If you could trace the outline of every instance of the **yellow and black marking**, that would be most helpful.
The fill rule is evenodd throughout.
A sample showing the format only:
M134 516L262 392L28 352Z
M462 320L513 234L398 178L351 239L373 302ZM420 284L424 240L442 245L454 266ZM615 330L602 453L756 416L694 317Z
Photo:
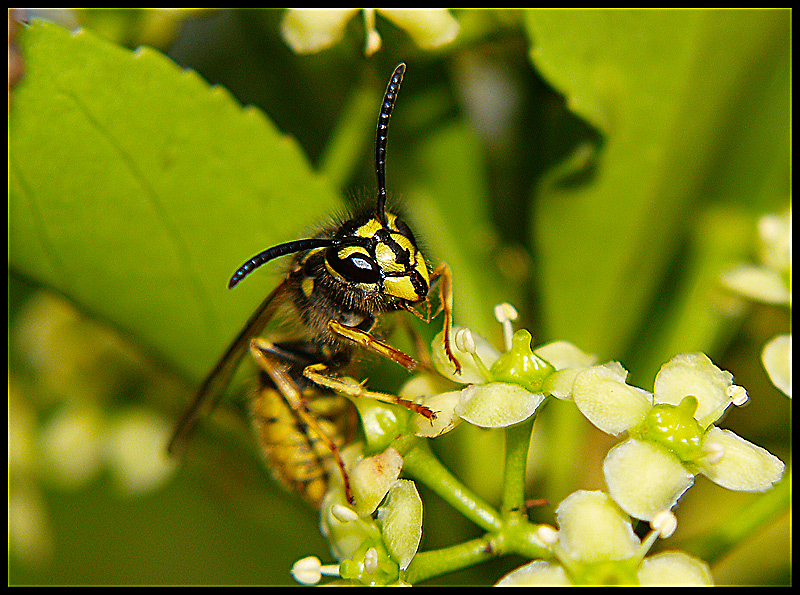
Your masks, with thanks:
M389 81L379 115L376 141L377 209L362 212L340 224L323 229L313 237L277 245L251 258L235 272L228 284L231 289L259 266L281 256L292 256L286 277L261 304L200 387L179 422L168 449L176 453L201 417L213 408L225 390L241 360L249 350L259 369L259 384L251 404L253 424L267 462L282 485L301 493L306 500L318 507L326 488L330 461L339 466L348 499L352 500L347 474L339 450L351 437L354 421L352 404L340 394L355 398L367 397L398 404L432 420L435 416L428 408L387 394L368 391L361 384L348 382L336 375L352 360L355 349L367 349L412 370L418 365L412 357L373 336L379 315L403 309L422 317L414 306L426 303L430 321L429 295L432 283L439 281L439 310L444 312L444 347L457 371L461 369L450 348L449 340L452 323L452 294L449 268L443 262L430 272L410 228L396 215L386 210L385 169L388 123L406 66L400 63ZM298 336L274 343L258 338L281 305L288 305L299 318Z
M321 436L304 422L289 405L281 393L263 377L250 405L252 422L264 456L275 478L287 489L301 494L309 503L318 508L328 485L327 476L334 461L331 449ZM324 435L331 437L336 448L341 448L355 430L356 413L350 402L344 397L334 394L320 394L316 389L306 389L303 393L305 412L315 418Z

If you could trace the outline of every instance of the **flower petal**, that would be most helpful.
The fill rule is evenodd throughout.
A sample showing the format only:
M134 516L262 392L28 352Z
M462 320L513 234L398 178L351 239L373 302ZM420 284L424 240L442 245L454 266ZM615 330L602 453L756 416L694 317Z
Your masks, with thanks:
M547 361L558 370L570 368L585 368L594 365L597 360L597 356L585 353L573 344L566 341L554 341L534 349L534 353Z
M532 415L544 399L544 395L540 393L532 393L517 384L494 382L483 385L473 385L463 389L458 403L455 408L455 413L464 420L480 427L489 428L506 427L523 421Z
M577 368L569 368L557 371L549 375L542 384L542 392L563 400L570 400L573 398L572 391L575 379L579 373L584 370Z
M403 461L402 457L396 449L391 447L382 453L369 457L364 458L355 465L350 472L350 481L356 504L356 509L359 514L371 514L385 497L390 487L399 476Z
M623 560L633 556L640 546L640 541L633 531L630 519L604 492L580 490L573 493L560 503L556 511L559 528L559 539L561 546L572 559L584 562Z
M594 366L582 371L576 376L572 390L573 398L580 411L593 424L604 432L615 435L639 423L652 406L649 393L625 383L626 372L617 362L600 366Z
M792 213L791 208L781 215L769 214L761 217L758 223L759 239L760 239L759 258L765 265L774 270L785 273L790 272L792 264Z
M646 558L643 562L638 572L639 584L648 586L663 585L682 585L709 586L713 585L713 580L707 563L686 553L677 551L668 551Z
M349 507L343 487L340 482L338 485L333 485L325 494L322 502L320 514L320 529L328 541L333 555L339 560L350 559L359 551L366 540L370 537L367 525L361 522L355 522L334 513L337 507Z
M392 485L389 490L386 503L379 511L379 518L382 523L382 533L384 542L392 558L397 561L402 571L406 569L417 552L422 534L423 506L414 482L410 480L398 479Z
M694 483L694 476L686 470L676 456L649 443L633 439L629 439L609 450L603 464L603 471L610 495L619 506L635 518L650 521L657 512L673 508L679 497Z
M314 53L322 50L338 42L343 36L348 21L358 9L288 9L284 14L280 27L282 37L295 53L302 54Z
M561 565L555 564L542 560L537 560L516 569L507 574L498 582L496 586L532 586L536 585L567 586L571 584L567 577L566 573Z
M170 433L170 423L150 410L138 409L127 411L114 420L110 427L106 429L103 447L103 456L108 462L117 487L121 493L128 495L142 494L155 489L164 484L176 469L176 461L169 458L160 446Z
M702 420L713 412L719 411L718 419L730 401L726 391L732 385L733 377L729 372L720 370L705 354L699 352L679 354L662 366L656 377L654 385L654 398L656 403L679 405L686 396L693 395L698 399L699 405L694 418Z
M713 427L708 431L703 445L704 449L720 449L724 454L714 464L702 460L698 464L703 474L719 485L728 489L740 491L764 491L770 488L772 484L781 479L785 466L782 461L764 449L747 441L730 431Z
M773 269L761 266L742 265L722 275L721 280L727 287L751 299L767 303L778 304L787 304L791 302L791 295L781 274Z
M433 411L436 415L435 420L429 420L420 415L413 415L409 422L409 428L418 436L432 438L448 432L454 428L461 420L455 413L455 409L461 397L461 391L450 391L423 398L420 403Z
M762 350L762 362L773 384L788 396L792 398L792 335L778 335L769 341Z

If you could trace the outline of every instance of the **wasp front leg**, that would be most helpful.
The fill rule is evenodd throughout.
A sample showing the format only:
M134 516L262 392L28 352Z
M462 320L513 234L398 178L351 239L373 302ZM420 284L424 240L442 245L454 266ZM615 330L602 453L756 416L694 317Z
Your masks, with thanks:
M272 343L256 337L250 343L250 351L257 365L269 376L275 388L263 387L259 390L251 406L255 428L263 446L265 455L276 477L287 487L301 492L307 501L318 507L327 488L327 475L322 463L328 452L339 467L347 500L351 505L354 501L347 472L337 441L342 442L342 434L330 420L317 418L311 409L321 399L325 399L325 394L315 394L312 401L305 397L298 383L280 362L280 351ZM323 448L320 453L320 441Z
M354 327L345 325L335 320L330 320L327 325L331 331L337 335L353 342L368 350L387 358L404 367L410 372L417 368L418 363L415 359L396 348L377 339L368 332ZM439 306L433 316L437 316L440 312L444 312L444 320L443 339L445 351L457 374L461 373L461 365L455 357L452 350L450 337L452 333L453 315L452 275L449 266L445 263L440 263L431 273L431 284L437 280L439 281ZM405 304L404 309L421 318L420 313L410 304ZM431 317L428 309L428 316L422 320L429 321Z
M445 351L450 361L454 366L456 375L461 373L461 365L455 357L452 351L450 338L452 329L453 319L453 313L452 276L450 268L446 263L442 262L431 272L431 283L438 279L439 281L439 291L440 303L434 317L440 312L444 312L444 318L443 339Z
M356 398L365 397L401 406L421 415L429 420L434 420L437 414L425 406L391 394L371 391L365 388L363 384L348 378L344 378L328 374L328 367L323 363L308 365L304 370L304 376L316 384L337 392Z
M328 322L328 326L336 335L349 340L368 350L387 358L404 367L410 372L415 370L417 366L417 361L413 358L405 353L394 347L377 339L368 332L332 320Z

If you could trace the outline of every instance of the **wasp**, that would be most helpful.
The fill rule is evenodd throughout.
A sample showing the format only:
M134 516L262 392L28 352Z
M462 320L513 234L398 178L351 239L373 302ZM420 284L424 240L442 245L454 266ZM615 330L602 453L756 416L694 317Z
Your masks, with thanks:
M450 267L443 263L430 270L409 226L386 207L385 171L389 121L406 67L402 62L393 71L380 108L375 147L377 198L375 207L364 209L342 223L327 226L312 237L276 245L247 260L232 276L227 287L233 288L257 268L274 259L291 255L286 276L259 306L198 389L196 395L180 419L168 448L171 453L178 451L200 419L216 405L245 354L249 351L259 371L257 387L250 405L252 423L269 466L277 480L318 508L328 485L328 461L334 460L340 469L348 500L352 501L348 478L340 451L354 428L353 404L342 395L374 398L403 406L432 420L436 414L426 407L391 395L369 391L361 384L339 375L353 358L356 349L364 349L390 359L410 371L417 367L417 360L374 336L380 315L405 310L429 322L432 317L429 296L432 282L439 281L439 306L433 316L444 313L444 347L456 370L461 369L451 350L452 298ZM259 336L280 309L289 310L296 322L287 336L267 339ZM426 317L415 308L425 303Z

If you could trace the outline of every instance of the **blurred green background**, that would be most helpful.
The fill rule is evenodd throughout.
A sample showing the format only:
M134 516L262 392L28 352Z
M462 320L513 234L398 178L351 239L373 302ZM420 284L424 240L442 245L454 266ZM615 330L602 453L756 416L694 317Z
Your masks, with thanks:
M314 512L276 486L261 463L244 421L241 392L209 419L180 467L162 458L170 428L198 382L281 274L276 262L229 293L224 285L245 259L278 242L306 236L335 212L374 196L373 139L380 97L397 62L409 65L390 126L387 173L391 204L402 210L432 263L445 260L453 269L456 321L497 340L492 307L501 300L514 303L538 344L562 338L630 370L629 382L650 390L657 369L677 352L702 350L749 390L751 404L728 415L723 425L791 462L791 402L771 385L760 363L760 349L774 334L790 332L787 308L747 303L720 288L718 276L738 262L757 262L757 220L766 213L784 213L790 204L790 12L783 10L699 11L451 11L461 28L455 42L434 50L419 49L408 33L376 13L384 47L371 58L364 57L364 22L359 14L348 22L341 42L313 55L296 55L280 36L281 10L127 11L48 11L43 20L17 28L12 48L19 77L9 94L9 584L293 584L288 571L295 559L313 554L330 561ZM603 487L598 465L611 442L577 418L570 404L552 403L536 423L529 495L552 503L530 514L551 523L553 506L574 489ZM790 580L788 513L711 568L719 584L787 584ZM502 439L495 434L463 427L435 443L455 474L492 502L498 500ZM700 478L678 510L680 540L723 521L757 496L727 492ZM479 533L425 490L424 549L443 547ZM438 579L440 583L492 583L521 560L505 559ZM371 387L395 391L404 373L371 360L366 365Z

